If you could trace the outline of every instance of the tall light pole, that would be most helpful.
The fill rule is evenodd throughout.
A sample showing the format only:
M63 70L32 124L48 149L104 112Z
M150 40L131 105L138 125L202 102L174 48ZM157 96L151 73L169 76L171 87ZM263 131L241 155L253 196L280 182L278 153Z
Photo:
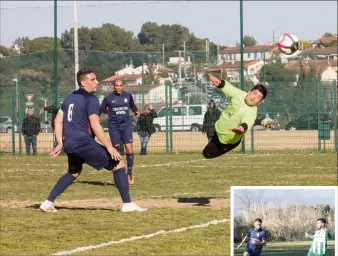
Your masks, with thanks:
M16 98L16 116L17 122L19 122L18 109L19 109L18 104L18 79L12 79L13 82L15 82L15 88L16 94L15 92Z
M77 73L79 69L79 60L78 41L78 32L77 13L77 1L75 0L73 0L73 13L74 31L74 54L75 72L74 80L75 82L75 89L76 91L79 87L77 83Z
M47 99L40 97L38 98L44 101L44 106L46 109L47 105ZM43 120L47 121L47 112L45 109L44 113L45 115L45 119Z

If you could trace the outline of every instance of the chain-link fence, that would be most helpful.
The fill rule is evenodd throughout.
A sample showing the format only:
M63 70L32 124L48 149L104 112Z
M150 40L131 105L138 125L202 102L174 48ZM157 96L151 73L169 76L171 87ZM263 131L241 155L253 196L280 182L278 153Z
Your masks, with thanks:
M158 115L154 120L154 127L156 131L151 137L148 147L149 153L201 152L207 141L207 137L201 131L208 102L213 99L221 111L229 104L229 99L212 86L204 74L209 71L216 75L230 79L223 74L239 73L239 66L232 62L227 66L221 65L219 69L210 69L220 64L216 55L204 52L158 52L120 53L79 51L80 68L90 68L95 72L100 82L100 88L96 95L101 102L103 97L112 91L114 82L119 74L126 83L126 90L132 93L137 106L143 112L145 104L152 104ZM337 82L321 75L315 64L313 69L300 66L297 74L290 70L277 59L263 62L259 72L251 73L250 66L245 64L245 77L244 90L248 91L259 80L267 86L269 92L264 104L258 106L258 120L268 116L275 120L275 129L268 130L257 124L246 136L244 150L249 151L276 150L337 150ZM1 117L0 130L0 152L23 153L25 147L22 132L22 121L26 114L27 107L32 106L35 114L40 120L41 130L37 138L38 153L48 153L53 146L53 130L51 124L56 102L60 105L65 97L75 89L74 55L72 50L58 51L57 80L54 79L54 58L53 51L1 58L0 77L0 113ZM139 137L134 126L134 147L136 153L140 148ZM103 127L107 129L107 116L101 117ZM240 87L239 82L234 80L233 85Z

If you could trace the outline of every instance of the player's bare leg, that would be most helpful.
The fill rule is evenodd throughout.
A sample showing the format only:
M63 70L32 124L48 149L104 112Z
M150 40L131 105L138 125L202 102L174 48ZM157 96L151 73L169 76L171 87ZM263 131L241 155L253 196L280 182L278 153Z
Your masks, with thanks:
M133 144L131 143L127 143L126 145L125 143L126 155L128 168L127 170L128 182L131 187L134 183L134 179L132 173L133 164L134 160L133 148Z

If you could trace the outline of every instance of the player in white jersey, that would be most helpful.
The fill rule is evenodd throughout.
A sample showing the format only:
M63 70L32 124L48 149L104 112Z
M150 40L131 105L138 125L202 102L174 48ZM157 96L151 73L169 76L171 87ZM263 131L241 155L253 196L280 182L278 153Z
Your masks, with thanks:
M326 256L327 245L327 241L332 238L332 236L328 229L326 225L326 220L323 218L319 218L318 220L317 218L316 228L317 228L316 232L312 235L307 233L305 233L305 237L313 240L311 247L307 255L308 256Z

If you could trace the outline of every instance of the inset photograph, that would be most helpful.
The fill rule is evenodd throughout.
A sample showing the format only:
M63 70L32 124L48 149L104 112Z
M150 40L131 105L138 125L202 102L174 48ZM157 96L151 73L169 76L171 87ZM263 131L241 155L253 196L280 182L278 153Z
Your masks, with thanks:
M293 187L248 187L240 186L231 188L231 246L232 256L334 256L337 239L336 233L337 229L337 213L336 209L337 205L337 187L309 187L305 186Z

